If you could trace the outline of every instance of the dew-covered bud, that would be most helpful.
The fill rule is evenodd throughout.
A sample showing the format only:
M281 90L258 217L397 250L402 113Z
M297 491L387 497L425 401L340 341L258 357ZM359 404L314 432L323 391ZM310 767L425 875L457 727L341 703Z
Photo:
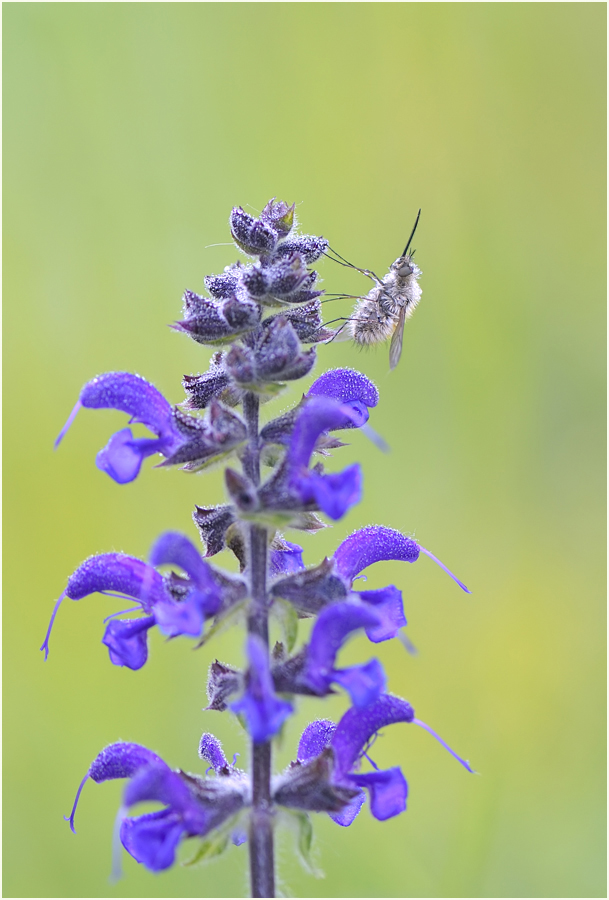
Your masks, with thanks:
M206 298L187 290L184 295L184 319L175 323L172 327L176 330L184 332L201 344L223 344L238 336L258 327L261 317L260 306L245 295L238 297L234 294L222 300Z
M308 289L316 278L316 273L311 273L307 270L305 260L297 252L283 258L280 264L272 267L268 272L270 284L268 291L276 297L286 298L306 283Z
M281 315L291 323L301 343L318 343L327 340L333 336L334 330L323 327L321 304L318 299L303 305L293 306L284 310L280 313L265 319L263 324L268 327L269 323Z
M256 361L254 353L249 347L234 345L227 354L226 361L226 366L228 371L237 384L248 387L256 381Z
M161 465L171 465L182 464L186 470L193 471L203 467L214 461L215 457L226 454L235 449L244 442L247 436L247 428L241 417L214 399L211 403L204 418L200 419L186 414L176 407L173 411L173 419L176 430L187 440Z
M256 219L249 215L240 206L232 209L229 221L232 236L240 248L248 255L268 254L274 252L278 239L278 232L266 222L260 219Z
M277 249L277 255L286 256L296 252L302 254L307 264L311 264L320 258L325 252L328 247L328 242L325 238L311 235L300 235L291 238L289 241L282 242Z
M295 203L289 206L283 201L277 201L273 197L263 209L260 217L276 230L280 238L285 238L292 228L294 223Z
M302 377L309 372L315 362L315 350L302 351L297 334L292 324L284 317L279 316L271 321L263 330L254 337L253 341L256 358L258 376L264 381L281 380L294 380Z
M203 374L195 376L184 375L182 381L183 386L189 398L182 404L189 409L205 409L214 397L219 397L225 393L231 394L227 389L231 384L230 378L224 367L222 352L217 352L212 357L208 371Z
M227 369L238 385L251 390L260 390L264 385L298 379L309 373L315 362L315 349L303 351L294 327L282 316L275 318L247 341L247 347L233 346L227 356L226 361Z
M243 270L240 262L235 264L225 267L224 272L217 275L204 276L204 283L206 288L212 296L218 299L222 299L232 295L236 290Z
M259 265L254 265L245 270L242 277L242 282L250 295L254 298L258 299L262 298L269 293L270 287L270 279L267 270Z

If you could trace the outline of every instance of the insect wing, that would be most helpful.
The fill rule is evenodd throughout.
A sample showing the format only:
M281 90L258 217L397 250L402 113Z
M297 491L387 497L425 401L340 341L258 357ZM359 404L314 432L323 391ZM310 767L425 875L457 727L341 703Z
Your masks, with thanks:
M393 370L397 365L400 359L402 351L404 330L406 315L406 306L403 306L400 310L396 328L394 332L391 340L389 356L390 369Z

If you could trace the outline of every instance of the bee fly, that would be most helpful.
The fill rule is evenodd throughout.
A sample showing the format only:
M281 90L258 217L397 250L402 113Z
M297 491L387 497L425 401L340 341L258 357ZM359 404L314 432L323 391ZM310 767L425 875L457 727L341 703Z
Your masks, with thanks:
M349 263L335 251L330 251L337 257L334 261L355 269L373 280L375 284L365 297L359 297L352 316L346 320L343 327L348 335L354 342L363 346L368 346L386 341L391 338L389 358L390 369L394 369L401 358L405 320L411 317L420 299L422 291L417 279L423 274L413 260L414 252L408 253L413 238L419 221L421 211L420 209L412 231L403 253L391 266L386 276L381 280L372 271L358 268Z

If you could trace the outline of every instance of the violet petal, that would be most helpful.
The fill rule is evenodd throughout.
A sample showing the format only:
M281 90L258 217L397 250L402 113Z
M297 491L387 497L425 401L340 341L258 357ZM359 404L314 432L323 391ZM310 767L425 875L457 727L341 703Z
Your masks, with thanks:
M182 822L178 814L167 809L134 818L125 818L122 823L120 831L120 839L127 852L138 862L144 865L153 872L159 872L172 866L175 861L177 847L185 830Z
M370 604L380 619L380 623L366 628L366 635L371 641L376 643L396 637L400 629L407 624L403 609L402 594L395 586L391 585L381 589L357 592L357 596L366 604Z
M364 787L370 792L370 806L372 814L377 820L384 821L405 811L408 792L408 786L399 766L390 769L363 774L351 775L348 779L360 787Z
M322 752L329 743L336 729L336 724L329 720L316 720L307 725L301 736L298 747L297 758L300 763L304 763L317 756Z
M367 664L333 671L333 681L341 686L349 695L354 706L358 708L363 708L377 700L386 687L386 678L381 663L376 659L372 659Z
M331 740L331 744L335 752L337 777L348 774L369 740L374 734L387 725L402 722L411 722L414 717L414 711L408 702L396 696L385 694L364 709L351 708L342 717Z
M352 824L359 813L365 801L365 793L363 791L358 795L339 813L329 813L330 818L337 824L343 827L347 827Z
M108 647L111 662L118 666L124 666L132 670L139 670L146 663L148 654L147 639L147 632L155 623L155 616L151 616L138 619L120 620L113 619L109 622L101 642Z
M388 527L375 525L363 528L353 533L340 544L334 555L339 573L347 580L351 582L356 575L375 562L386 560L399 560L409 562L415 562L419 556L419 547L415 541L396 530Z
M268 652L260 639L255 636L249 636L247 644L247 654L250 662L246 689L241 699L229 705L235 713L241 713L245 718L249 734L255 743L261 743L268 740L279 731L285 720L293 710L291 704L282 700L275 694L269 666Z

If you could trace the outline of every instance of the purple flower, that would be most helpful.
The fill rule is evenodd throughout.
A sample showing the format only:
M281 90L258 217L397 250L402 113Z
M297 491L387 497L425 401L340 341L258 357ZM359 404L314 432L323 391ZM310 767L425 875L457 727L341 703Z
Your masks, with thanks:
M115 409L130 414L132 423L142 423L156 434L157 438L134 438L129 427L114 434L107 445L97 455L96 464L99 469L105 472L119 484L127 483L134 480L139 473L143 459L156 453L168 456L184 441L173 424L172 407L155 387L140 376L124 372L109 372L90 380L83 388L78 401L55 443L55 448L59 445L81 407L98 409L103 408Z
M244 716L249 734L255 743L265 743L280 730L285 720L293 711L291 704L280 699L275 693L271 676L267 649L261 639L251 634L247 642L247 653L249 661L249 667L246 678L246 688L242 697L229 706L234 712Z
M269 554L269 573L271 577L299 572L305 569L303 558L303 548L296 544L288 541L284 538L281 538L279 547L271 547ZM277 535L274 541L277 542Z
M172 771L162 759L146 748L136 744L120 742L105 748L93 762L79 787L69 821L74 832L74 817L82 789L89 778L98 783L117 778L130 778L125 790L121 813L135 804L146 801L157 801L166 805L163 810L134 817L121 817L120 840L126 850L140 863L155 872L164 870L174 864L177 847L183 837L202 836L221 825L249 802L249 782L236 770L227 768L226 777L207 779ZM216 753L223 753L217 741Z
M343 427L346 422L353 421L355 415L350 408L332 399L320 396L312 398L300 409L294 425L285 459L270 479L262 486L259 495L264 509L290 512L300 510L321 510L334 520L340 519L350 507L361 500L362 480L360 465L355 464L338 473L326 474L317 466L312 469L308 468L317 441L321 434L329 430Z
M394 529L383 526L369 526L355 532L339 545L334 555L338 573L346 580L352 582L355 577L370 565L378 561L397 560L413 563L418 559L421 552L433 559L465 592L471 593L467 587L435 556L411 538Z
M154 610L155 619L161 631L169 637L185 634L196 637L201 634L205 619L213 616L219 611L223 600L223 592L210 565L202 559L200 554L188 538L176 532L167 532L158 538L150 553L150 560L153 565L173 564L179 566L188 576L189 581L184 584L177 583L173 594L184 594L182 599L163 599L156 606Z
M352 708L345 713L332 736L330 743L335 753L335 779L344 779L369 791L372 813L377 819L384 820L405 811L408 788L400 769L396 767L382 772L375 768L373 773L357 774L356 769L363 758L368 758L367 753L371 741L384 726L401 722L417 724L430 732L469 772L474 772L468 762L457 755L435 732L414 716L414 711L407 701L386 693L374 703L363 709Z
M341 669L334 668L335 658L340 648L350 634L361 628L378 626L379 618L373 609L363 604L345 602L330 605L321 612L316 621L312 631L307 653L307 661L302 677L304 682L319 695L326 695L332 683L338 683L349 693L352 702L357 708L362 708L375 701L384 690L386 683L385 676L381 665L375 658L365 665Z
M375 590L357 591L353 589L354 579L367 567L376 562L388 560L416 561L422 551L435 560L465 591L470 592L436 557L413 540L397 531L383 526L369 526L355 532L340 544L331 560L325 560L318 566L287 575L274 582L271 588L271 595L288 600L303 614L309 615L318 613L332 603L343 600L350 594L352 598L357 598L375 613L375 620L365 626L366 636L375 643L394 638L407 623L404 613L401 591L392 585Z
M108 647L111 663L135 670L141 668L147 660L147 631L156 624L163 634L172 637L179 635L199 636L206 618L213 616L219 611L228 589L218 582L218 576L202 558L194 546L185 536L170 531L159 538L152 549L151 560L154 565L169 563L177 565L185 571L189 578L173 575L164 579L153 566L133 557L118 553L101 554L88 559L69 577L67 586L55 605L42 649L48 658L50 635L58 609L65 596L75 601L97 592L134 601L138 605L131 610L146 613L142 618L117 620L111 615L102 642ZM245 595L245 584L239 581L230 584L230 590Z
M328 812L337 824L349 826L359 812L364 801L363 788L369 792L371 813L379 820L385 820L405 811L409 787L399 767L380 771L369 756L369 749L383 727L401 722L420 725L435 737L469 772L473 772L469 763L457 755L429 726L415 718L413 709L406 701L393 695L383 694L365 708L351 707L336 725L327 720L315 720L305 728L298 747L297 760L275 784L274 800L280 804L307 810ZM373 766L373 772L361 773L359 769L364 759Z
M372 381L356 370L348 368L340 368L327 371L314 381L307 393L307 397L322 396L332 398L349 407L356 417L342 423L342 428L359 428L369 420L369 409L377 406L379 398L378 390Z
M360 372L346 367L327 371L314 381L301 404L267 424L261 431L261 437L265 443L289 444L294 428L295 423L307 399L314 397L321 398L325 397L339 402L349 410L350 415L337 418L336 422L328 431L353 428L363 428L369 419L369 410L378 404L378 391L373 382ZM316 452L342 445L335 440L329 441L326 435L322 434L318 439L315 448ZM364 429L368 433L372 432L368 429Z

